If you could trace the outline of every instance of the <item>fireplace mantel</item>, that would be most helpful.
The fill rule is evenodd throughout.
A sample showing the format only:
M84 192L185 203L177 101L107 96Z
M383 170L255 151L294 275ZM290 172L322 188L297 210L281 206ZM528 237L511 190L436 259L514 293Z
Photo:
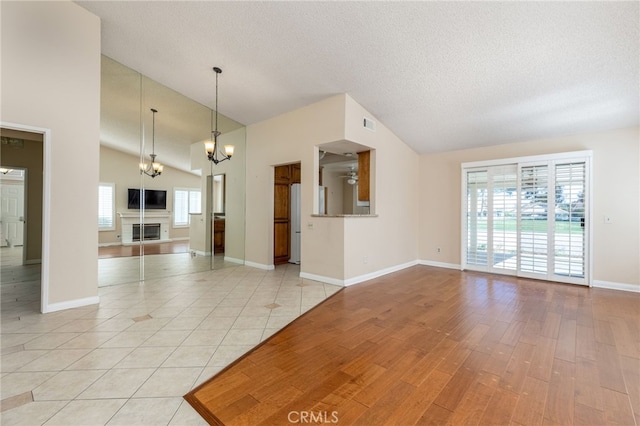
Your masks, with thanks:
M144 213L144 217L145 223L147 218L167 218L167 219L171 217L171 212L166 211L156 212L150 212L148 211ZM117 212L120 218L134 219L139 220L141 215L139 212Z
M138 241L133 242L133 225L138 225L142 223L149 224L160 224L160 239L156 240L149 240L144 243L153 243L170 242L169 233L169 228L171 217L171 212L164 211L158 212L152 212L146 211L143 216L143 220L141 223L141 214L138 212L117 212L121 220L121 230L122 228L121 240L123 245L139 244Z

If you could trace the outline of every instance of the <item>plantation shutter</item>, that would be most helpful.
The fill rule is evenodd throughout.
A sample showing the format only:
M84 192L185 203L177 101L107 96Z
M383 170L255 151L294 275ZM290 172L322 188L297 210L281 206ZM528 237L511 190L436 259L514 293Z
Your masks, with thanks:
M174 226L185 226L189 224L189 198L188 190L180 190L176 189L174 192Z
M514 221L517 216L517 168L512 165L495 167L490 170L491 180L491 209L492 214L488 215L489 229L492 236L491 255L491 260L490 264L493 269L510 270L514 272L517 268L517 256L518 234Z
M484 170L479 171L471 171L467 173L467 210L466 214L467 220L467 242L466 246L467 254L467 263L477 265L487 266L487 245L486 230L486 221L482 218L486 216L488 173Z
M554 262L554 273L563 276L584 278L586 272L584 259L586 250L585 245L585 200L586 166L585 162L555 164L555 213L556 219L563 219L555 221Z
M548 265L548 247L549 235L547 227L548 196L549 178L547 165L537 165L521 167L520 199L521 203L520 208L519 235L520 240L519 249L520 271L536 274L546 274Z
M200 191L189 191L189 213L198 214L202 213L201 212L201 195Z
M588 205L590 152L581 152L463 164L463 219L462 245L463 269L492 272L581 284L588 284L589 266L589 236Z
M114 213L115 209L114 202L114 184L99 184L98 199L98 226L99 230L111 230L115 229L115 222Z

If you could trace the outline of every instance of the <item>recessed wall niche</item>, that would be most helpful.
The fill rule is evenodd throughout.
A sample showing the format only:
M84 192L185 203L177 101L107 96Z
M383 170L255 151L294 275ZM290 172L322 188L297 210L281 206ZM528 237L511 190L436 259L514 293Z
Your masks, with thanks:
M318 209L317 214L330 216L353 215L369 215L373 213L371 199L371 148L351 141L338 141L318 146L318 172L317 181Z

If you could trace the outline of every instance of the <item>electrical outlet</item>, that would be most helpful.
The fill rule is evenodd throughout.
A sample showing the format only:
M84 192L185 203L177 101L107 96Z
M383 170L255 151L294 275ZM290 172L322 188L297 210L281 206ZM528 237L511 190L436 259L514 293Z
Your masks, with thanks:
M363 264L367 264L368 262L368 256L363 256Z
M314 225L313 222L309 222L307 223L307 227L309 230L313 230L314 229Z
M436 250L437 253L440 253L441 252L441 248L439 247L437 247Z

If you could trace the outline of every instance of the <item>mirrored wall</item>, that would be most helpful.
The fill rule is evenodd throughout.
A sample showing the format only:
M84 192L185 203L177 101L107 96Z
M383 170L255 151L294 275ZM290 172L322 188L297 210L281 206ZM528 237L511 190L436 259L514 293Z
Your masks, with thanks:
M219 143L235 145L235 153L231 160L215 165L207 160L203 142L211 138L214 111L103 55L102 62L100 189L99 266L99 287L185 274L216 268L235 266L244 262L245 133L244 126L222 115L218 115ZM162 167L161 174L154 176L151 154ZM202 90L215 90L215 75L212 70L212 85ZM146 174L140 171L140 163L147 163ZM109 217L109 194L111 198L111 222Z

